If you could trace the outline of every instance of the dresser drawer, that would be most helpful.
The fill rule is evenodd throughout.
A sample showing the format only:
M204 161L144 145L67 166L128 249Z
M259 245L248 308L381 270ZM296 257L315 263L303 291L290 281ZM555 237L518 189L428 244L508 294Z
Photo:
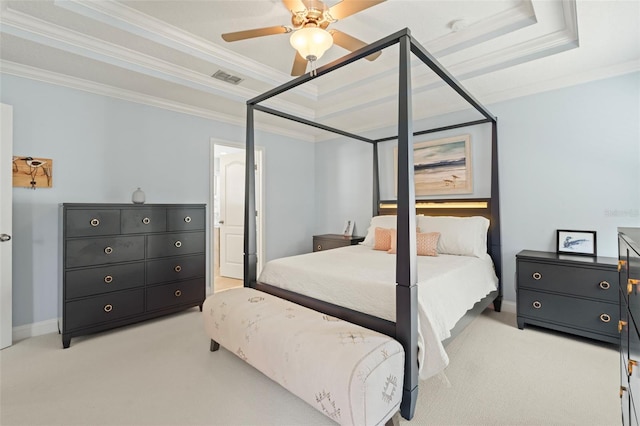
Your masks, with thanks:
M201 277L205 275L205 255L196 255L198 256L176 257L164 258L156 260L148 261L146 265L147 284L155 284L179 280Z
M620 336L617 329L619 317L619 308L617 304L584 299L519 289L518 294L518 315L551 323L564 325L611 336Z
M167 211L167 231L178 231L201 230L205 229L205 208L169 208Z
M153 258L175 256L190 254L201 253L205 252L205 234L202 232L192 232L190 233L171 233L159 235L151 235L147 236L147 258Z
M105 210L96 209L88 209L86 210L67 210L65 220L65 231L66 237L73 237L96 236L120 234L120 210L104 209Z
M116 291L143 286L145 281L145 271L143 262L129 264L111 265L103 267L74 270L66 272L66 279L65 298L66 300L75 298Z
M205 297L205 277L189 280L179 282L151 287L147 288L147 311L166 308L191 303L195 304L204 301Z
M164 232L166 229L166 209L162 208L133 208L131 209L123 209L121 212L121 232L124 234L138 233L155 232Z
M140 260L144 259L144 236L125 236L121 237L84 239L70 240L66 241L66 268L85 266Z
M66 302L65 307L65 311L64 324L65 330L73 330L78 328L90 326L143 313L144 309L144 289L137 290L117 292L74 301Z
M522 261L518 262L518 286L563 293L609 301L617 303L618 299L617 289L618 275L616 271L581 267L575 267L563 265L553 265L542 263Z

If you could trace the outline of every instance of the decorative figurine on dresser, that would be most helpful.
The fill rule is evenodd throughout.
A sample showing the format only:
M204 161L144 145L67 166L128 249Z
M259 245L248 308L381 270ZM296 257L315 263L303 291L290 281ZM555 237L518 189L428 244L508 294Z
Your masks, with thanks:
M640 228L618 228L619 269L620 318L618 328L620 335L620 362L621 378L620 393L623 425L639 425L640 403L640 289Z
M134 323L197 306L201 309L205 298L206 233L205 204L87 204L65 203L60 205L60 263L59 294L61 318L59 326L64 349L69 347L71 338Z
M569 254L524 250L516 255L517 324L519 329L524 329L526 323L611 343L619 344L620 338L617 328L619 316L617 259L608 257L591 257Z

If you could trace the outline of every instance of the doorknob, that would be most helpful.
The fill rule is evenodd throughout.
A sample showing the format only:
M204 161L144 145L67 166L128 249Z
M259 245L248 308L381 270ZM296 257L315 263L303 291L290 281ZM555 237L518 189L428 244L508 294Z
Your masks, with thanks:
M4 234L0 234L0 242L3 242L11 240L11 236L3 233Z
M219 224L224 224L224 220L220 220L222 221L219 221Z

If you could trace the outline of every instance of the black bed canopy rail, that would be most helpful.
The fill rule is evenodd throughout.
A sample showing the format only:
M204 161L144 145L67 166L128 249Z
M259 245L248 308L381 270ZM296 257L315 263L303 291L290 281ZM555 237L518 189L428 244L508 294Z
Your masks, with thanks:
M372 144L373 152L373 197L374 215L380 211L380 201L378 159L378 143L398 139L398 196L397 202L396 308L395 337L403 346L405 353L405 363L401 415L409 421L414 415L418 392L417 325L417 310L416 209L413 164L413 136L487 123L492 123L491 190L490 206L491 210L491 255L495 262L496 274L500 280L501 262L497 140L497 119L481 104L423 47L412 38L409 29L405 28L317 69L314 75L308 73L247 101L246 164L253 164L255 155L254 109L266 113ZM395 44L399 44L398 136L374 140L257 104L303 84L313 79L336 70ZM485 118L478 120L413 133L412 114L411 54L417 57L470 105ZM255 191L255 168L246 166L245 184L244 285L248 287L270 287L257 282ZM358 312L352 311L346 320L365 326L368 322L358 319ZM316 301L312 308L326 313L327 302ZM501 281L494 305L497 311L502 297ZM388 333L393 324L387 324L384 330L372 325L373 330ZM334 316L341 317L340 312L334 312Z

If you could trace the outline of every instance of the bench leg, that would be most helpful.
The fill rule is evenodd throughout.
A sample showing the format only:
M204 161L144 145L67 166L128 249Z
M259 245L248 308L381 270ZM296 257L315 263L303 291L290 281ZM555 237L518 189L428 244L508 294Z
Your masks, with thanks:
M210 351L213 352L217 351L220 347L219 343L215 342L212 338L210 344Z

